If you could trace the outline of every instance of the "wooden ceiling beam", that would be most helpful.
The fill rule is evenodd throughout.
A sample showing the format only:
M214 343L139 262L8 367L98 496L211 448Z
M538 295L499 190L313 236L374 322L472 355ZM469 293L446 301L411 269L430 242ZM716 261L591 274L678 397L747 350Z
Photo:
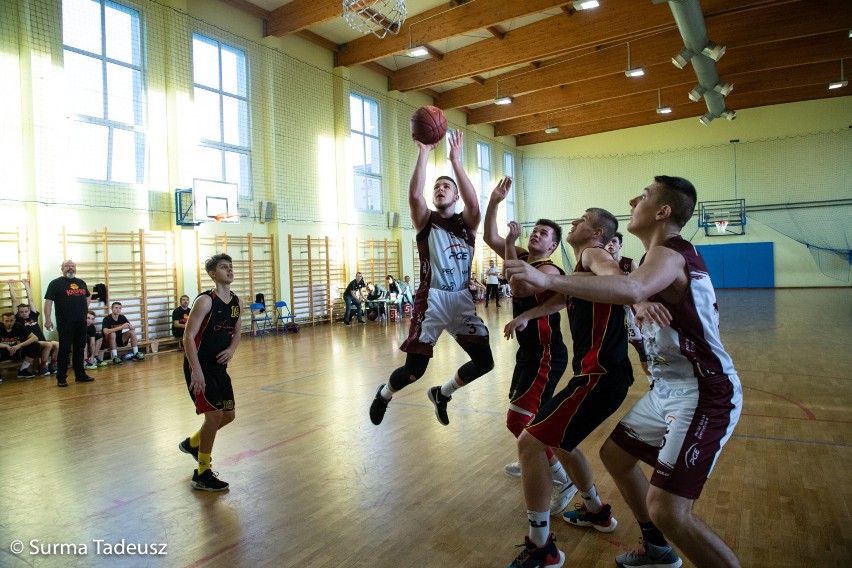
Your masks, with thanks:
M403 25L398 35L379 39L371 35L362 37L348 43L340 61L342 66L350 66L372 61L404 51L412 44L417 45L430 44L477 30L482 30L513 19L537 13L564 4L565 0L480 0L466 3L448 9L444 5L409 18Z
M674 112L669 115L658 115L654 109L642 110L635 113L618 117L575 124L559 126L560 132L553 134L545 134L542 130L521 135L516 138L517 145L521 146L589 135L687 118L696 118L695 128L713 128L713 123L706 127L699 124L697 120L707 109L703 106L697 106L687 115L689 104L673 105ZM823 85L809 85L766 92L733 94L729 98L729 106L737 110L818 99L833 98L844 96L839 90L830 91Z
M547 62L538 72L521 74L513 72L491 77L482 85L467 85L444 92L437 103L443 109L474 105L493 99L496 81L500 81L500 90L509 94L523 94L550 87L605 75L626 64L626 54L621 54L621 45L613 48L602 49L593 57L589 58L589 52L566 55L563 61L555 63ZM730 13L711 19L712 24L727 30L717 41L728 46L729 50L719 63L720 74L728 72L727 66L732 53L749 46L786 40L792 37L808 41L807 37L835 33L848 39L844 31L852 27L852 10L847 10L842 15L829 10L817 18L810 17L803 20L796 14L792 14L788 5L754 9L750 17L757 17L759 21L772 21L773 26L763 26L757 33L749 18L742 24L736 25L737 15ZM673 30L648 38L631 41L631 57L636 64L644 66L668 61L683 45L678 31ZM787 53L779 51L775 56L780 63L787 57ZM842 4L845 0L825 0L829 3Z
M271 12L264 9L246 0L219 0L223 3L229 5L258 18L265 21L269 20L271 16Z
M300 31L336 18L342 17L342 4L340 0L292 0L291 2L271 11L267 32L271 36L282 36Z
M685 95L696 82L694 74L675 68L669 61L651 66L645 66L646 74L639 78L628 78L619 70L609 75L585 81L580 81L536 91L533 95L516 96L512 104L503 106L488 105L474 110L470 113L469 123L474 124L505 121L526 116L548 112L562 108L595 102L625 93L667 88L674 85L685 85L685 90L676 96ZM785 68L822 62L835 62L840 58L852 58L852 43L845 33L836 33L729 50L719 64L720 78L734 85L735 91L739 86L739 75L757 70L776 69L778 73L786 73ZM444 98L438 98L439 107ZM790 56L779 57L782 53ZM501 83L501 93L505 86Z

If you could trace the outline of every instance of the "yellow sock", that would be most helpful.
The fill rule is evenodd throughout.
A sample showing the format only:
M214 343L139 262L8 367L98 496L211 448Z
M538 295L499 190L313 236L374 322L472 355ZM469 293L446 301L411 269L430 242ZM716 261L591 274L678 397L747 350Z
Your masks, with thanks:
M190 446L193 448L198 448L200 445L200 430L195 433L189 438L190 442Z
M211 454L199 452L198 457L198 466L197 470L199 475L211 468Z

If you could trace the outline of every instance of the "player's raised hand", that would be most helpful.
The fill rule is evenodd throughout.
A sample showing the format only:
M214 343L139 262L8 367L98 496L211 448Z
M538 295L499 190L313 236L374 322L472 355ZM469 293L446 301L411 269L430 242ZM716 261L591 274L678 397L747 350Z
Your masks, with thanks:
M519 224L515 221L510 221L508 225L508 232L505 240L507 245L512 245L516 242L520 235L521 230Z
M509 177L503 177L498 183L492 191L490 198L491 201L497 203L502 202L507 196L511 188L512 183L512 179Z
M448 143L450 147L449 158L450 162L458 162L461 158L462 143L463 137L461 131L457 130L448 130L446 135Z

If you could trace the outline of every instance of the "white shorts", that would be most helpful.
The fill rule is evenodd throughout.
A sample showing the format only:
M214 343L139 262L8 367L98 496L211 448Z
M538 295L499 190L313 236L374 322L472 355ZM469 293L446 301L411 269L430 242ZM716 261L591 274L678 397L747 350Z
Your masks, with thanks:
M467 341L488 343L489 332L482 319L477 315L471 295L467 290L450 292L430 288L425 307L422 311L416 301L408 338L399 348L405 352L422 354L431 357L433 348L442 333L446 331L460 343Z
M697 499L724 445L731 436L740 416L743 400L741 385L737 375L698 379L672 380L655 379L651 390L633 406L619 423L611 435L611 439L627 452L654 467L651 484L685 498Z

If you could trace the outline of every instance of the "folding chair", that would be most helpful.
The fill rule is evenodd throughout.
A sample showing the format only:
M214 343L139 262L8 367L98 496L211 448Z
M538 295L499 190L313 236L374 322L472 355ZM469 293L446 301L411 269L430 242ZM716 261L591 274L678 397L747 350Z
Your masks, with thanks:
M253 333L256 330L258 334L262 336L267 332L275 333L273 322L268 313L266 312L264 304L260 303L253 303L250 305L251 317L251 329Z
M274 327L277 331L279 324L283 326L284 333L288 333L290 330L288 326L289 323L295 323L295 316L290 311L289 307L285 301L275 301L276 317Z

